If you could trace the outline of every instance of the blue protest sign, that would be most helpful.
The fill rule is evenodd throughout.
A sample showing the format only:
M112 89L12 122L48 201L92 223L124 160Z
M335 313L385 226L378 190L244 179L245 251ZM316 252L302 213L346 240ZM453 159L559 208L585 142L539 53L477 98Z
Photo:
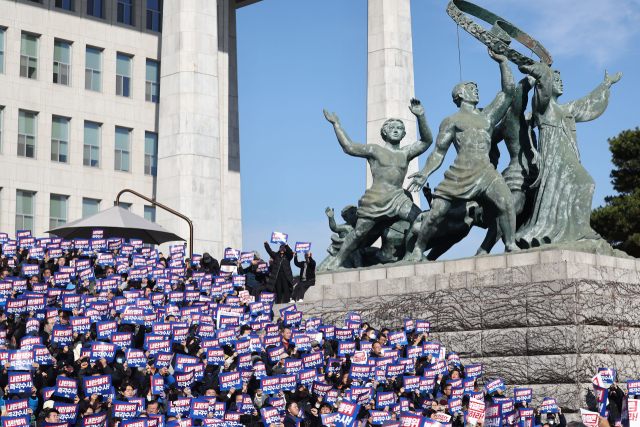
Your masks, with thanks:
M8 375L9 385L9 389L10 393L31 393L32 391L33 384L31 372L9 372Z
M298 253L305 253L310 252L311 243L309 242L297 242L295 245L295 252Z
M237 372L223 373L219 373L219 378L220 390L224 391L226 390L230 390L231 388L240 389L242 384L240 372L236 371Z
M90 396L96 394L103 396L107 396L109 394L111 386L111 375L105 375L101 376L84 377L83 380L84 390L85 396Z
M76 380L63 376L59 376L56 380L55 390L53 394L57 396L74 399L78 393L78 384Z

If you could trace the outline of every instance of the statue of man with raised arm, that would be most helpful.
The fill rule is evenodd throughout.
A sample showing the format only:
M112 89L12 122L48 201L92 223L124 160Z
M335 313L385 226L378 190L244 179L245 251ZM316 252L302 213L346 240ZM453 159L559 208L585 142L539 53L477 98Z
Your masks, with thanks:
M442 165L444 158L449 147L453 142L457 152L457 156L453 164L445 174L445 179L434 189L431 210L424 214L416 242L412 253L407 252L405 260L417 262L422 260L427 245L455 202L476 200L491 203L498 213L498 222L502 231L506 251L519 250L515 243L515 213L512 195L501 174L496 171L489 158L493 129L504 116L511 103L515 93L515 83L506 57L489 49L489 55L500 65L502 89L490 104L482 110L475 107L479 101L477 85L472 82L463 82L455 86L452 92L453 101L461 109L442 121L434 150L430 155L423 170L410 176L413 180L409 186L409 191L418 191L423 187L430 175Z
M381 135L386 145L364 144L352 142L340 123L337 114L330 115L325 109L324 113L327 120L332 123L339 142L345 153L352 156L365 158L369 162L373 179L372 185L359 201L355 228L346 236L340 250L327 266L327 270L334 270L342 266L351 254L357 249L372 245L386 227L399 220L405 220L412 224L421 211L406 194L403 185L410 161L426 151L433 142L433 137L425 116L424 110L418 99L411 99L410 111L417 117L420 136L420 140L404 147L400 147L400 143L406 133L403 122L398 119L389 119L382 126ZM406 241L410 241L409 236Z

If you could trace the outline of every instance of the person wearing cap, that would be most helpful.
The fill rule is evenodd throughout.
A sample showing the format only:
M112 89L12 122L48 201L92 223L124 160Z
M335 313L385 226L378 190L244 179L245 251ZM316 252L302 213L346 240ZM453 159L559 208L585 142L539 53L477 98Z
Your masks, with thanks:
M214 258L206 251L202 256L198 270L198 271L202 271L213 274L214 276L218 275L220 267L218 261Z
M296 251L294 262L296 266L300 268L300 274L297 286L294 288L293 297L294 302L302 303L305 293L310 287L315 285L315 273L316 261L313 260L311 252L306 252L304 255L304 261L298 261L297 253Z
M267 241L265 241L264 244L267 251L271 258L273 258L273 264L270 270L271 272L267 280L269 284L275 288L276 294L275 304L290 303L291 293L293 287L293 277L290 263L293 258L293 252L287 244L281 245L277 253L272 250Z

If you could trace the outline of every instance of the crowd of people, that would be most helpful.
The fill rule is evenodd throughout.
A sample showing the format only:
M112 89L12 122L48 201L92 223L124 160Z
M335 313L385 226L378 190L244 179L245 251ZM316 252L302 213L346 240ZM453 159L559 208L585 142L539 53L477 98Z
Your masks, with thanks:
M564 427L566 420L554 400L545 399L540 407L531 408L532 389L507 397L502 379L487 381L482 378L482 365L464 366L455 353L447 353L443 345L429 341L430 325L427 320L407 319L403 330L376 329L357 313L349 313L344 325L324 325L321 318L306 318L294 303L274 312L274 303L300 301L315 279L315 262L308 251L300 262L286 243L274 252L266 241L265 248L270 257L268 272L257 252L244 268L241 257L232 254L218 263L209 253L187 260L183 248L172 246L170 258L136 241L98 247L69 245L61 239L35 239L28 236L12 241L5 237L2 246L2 279L0 283L0 401L2 427L140 427L245 426L262 427L403 425L420 426L438 423L445 427L479 426ZM590 408L608 416L612 424L623 414L625 393L616 386L614 373L606 372L597 378L609 384L609 400ZM302 271L294 281L290 260Z

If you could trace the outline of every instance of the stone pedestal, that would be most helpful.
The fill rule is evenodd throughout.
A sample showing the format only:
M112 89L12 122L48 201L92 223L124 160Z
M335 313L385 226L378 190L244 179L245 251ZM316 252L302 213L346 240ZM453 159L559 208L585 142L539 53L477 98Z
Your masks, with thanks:
M600 367L616 368L619 384L624 385L628 379L640 379L640 260L620 258L561 250L509 254L381 268L374 268L317 275L316 285L305 294L305 303L299 306L306 316L323 318L324 324L343 324L348 311L357 312L375 328L389 327L392 331L401 329L405 318L431 321L431 339L445 345L447 352L458 352L463 364L484 364L484 382L501 377L507 386L507 395L511 396L515 387L533 387L534 405L539 405L544 397L555 397L562 408L569 413L586 407L585 394L591 389L590 380Z

